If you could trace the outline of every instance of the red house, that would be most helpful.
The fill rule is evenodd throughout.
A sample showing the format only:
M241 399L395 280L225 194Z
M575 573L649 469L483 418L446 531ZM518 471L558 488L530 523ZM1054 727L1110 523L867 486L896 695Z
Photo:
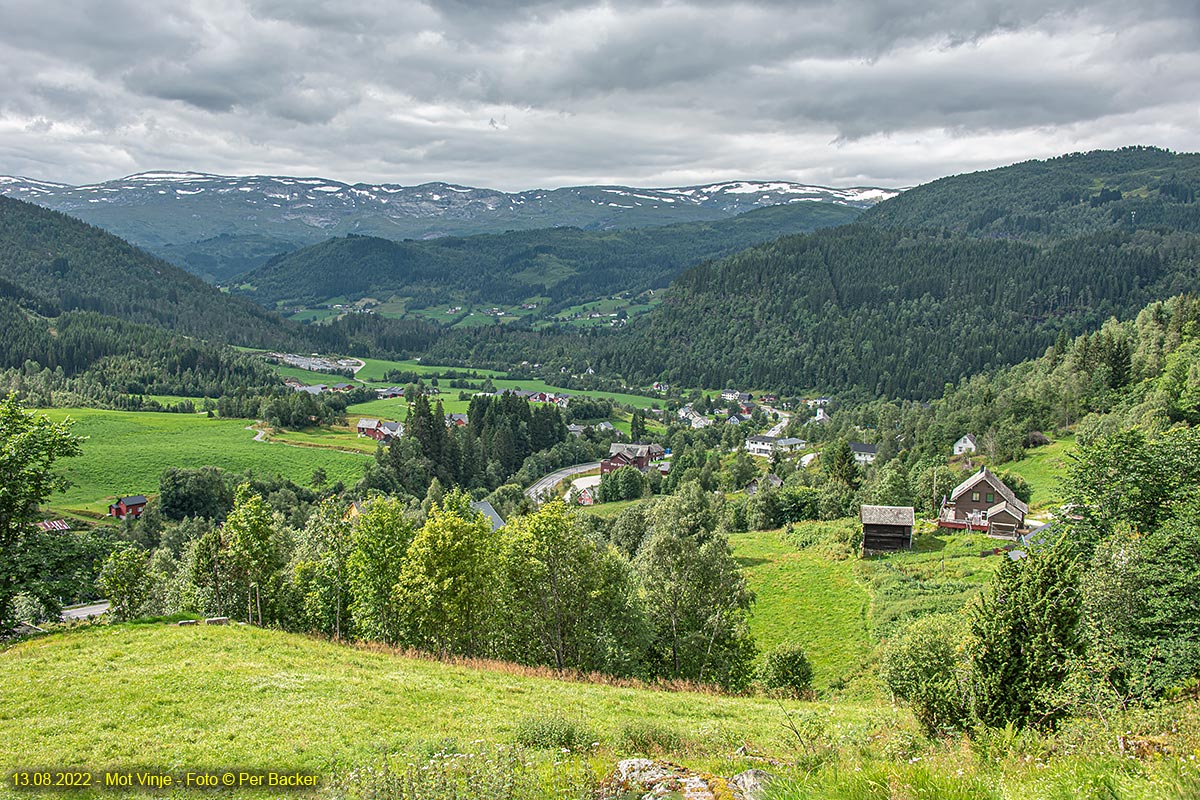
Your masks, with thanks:
M147 503L147 498L141 495L122 497L109 506L109 516L124 520L127 517L139 517L142 513Z

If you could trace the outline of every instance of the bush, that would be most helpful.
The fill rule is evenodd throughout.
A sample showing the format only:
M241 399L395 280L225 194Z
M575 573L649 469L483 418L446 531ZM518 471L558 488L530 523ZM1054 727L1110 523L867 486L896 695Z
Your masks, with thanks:
M24 622L35 626L52 619L52 613L41 600L27 593L19 593L12 598L12 616L18 622Z
M802 647L795 643L783 643L768 653L760 669L760 681L769 692L793 698L799 698L810 689L813 677L812 667Z
M581 718L552 713L524 717L518 724L515 737L517 745L537 749L555 749L584 750L590 747L596 740L596 735L593 729Z
M964 727L967 720L970 706L969 701L964 631L966 622L957 615L938 614L920 618L907 627L903 634L885 648L882 659L881 676L894 694L911 705L915 718L930 735Z
M684 740L674 729L645 721L628 723L623 727L621 736L622 750L627 752L646 755L676 753L684 749Z

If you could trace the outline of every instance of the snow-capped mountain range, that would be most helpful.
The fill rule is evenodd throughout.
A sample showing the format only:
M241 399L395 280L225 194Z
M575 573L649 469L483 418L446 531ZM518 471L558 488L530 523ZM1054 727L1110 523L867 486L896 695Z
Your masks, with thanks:
M444 183L415 185L347 183L312 177L264 176L224 176L199 172L144 172L107 182L77 186L0 175L0 194L39 204L83 219L184 266L196 256L196 245L220 236L220 241L200 248L208 258L214 247L263 253L280 252L352 232L394 239L421 238L567 226L595 229L643 227L724 218L766 206L801 203L830 203L863 209L899 193L895 190L872 187L830 188L779 181L737 181L673 188L638 188L619 186L581 186L511 193Z

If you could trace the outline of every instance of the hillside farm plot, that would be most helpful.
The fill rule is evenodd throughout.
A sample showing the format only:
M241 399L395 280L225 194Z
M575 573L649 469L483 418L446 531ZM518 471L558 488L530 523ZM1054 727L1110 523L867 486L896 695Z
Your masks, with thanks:
M824 689L853 675L872 649L866 618L870 595L854 575L854 561L833 559L813 550L799 550L784 540L778 531L759 531L730 535L730 544L756 600L750 627L760 651L764 653L785 642L795 642L802 645L814 668L814 687Z
M160 474L168 467L197 467L211 465L235 472L250 471L281 475L305 486L318 466L326 471L329 481L356 482L370 457L317 448L254 441L255 431L247 430L250 420L210 419L203 415L76 409L50 409L42 413L57 421L69 416L76 420L75 433L87 437L79 457L62 461L62 471L73 484L65 494L54 495L49 504L55 508L104 513L113 496L157 493Z

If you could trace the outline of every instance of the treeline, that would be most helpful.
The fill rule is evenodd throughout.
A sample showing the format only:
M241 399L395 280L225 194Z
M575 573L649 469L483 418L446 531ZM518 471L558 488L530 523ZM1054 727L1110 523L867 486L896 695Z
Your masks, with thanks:
M801 394L815 386L836 388L842 397L935 397L949 383L1035 357L1056 341L1061 331L1070 337L1099 328L1109 317L1129 318L1149 301L1196 287L1182 234L1106 232L1042 247L1014 242L982 241L933 233L879 230L857 225L782 240L686 272L674 282L662 305L619 332L528 331L511 326L450 332L430 347L431 359L498 365L536 359L547 373L593 370L635 386L662 379L676 386L764 386L785 394ZM1084 268L1090 279L1078 280Z
M1 293L19 300L47 318L69 311L88 311L125 321L166 328L178 334L247 346L303 347L304 338L281 318L250 302L223 294L194 276L140 250L114 236L71 217L28 203L0 196L0 265Z
M857 208L825 203L801 203L756 210L731 219L638 229L597 231L561 228L402 242L357 235L333 239L276 257L238 280L255 287L246 295L261 303L315 304L336 297L390 296L394 294L413 298L412 307L484 302L508 304L522 302L532 296L549 297L552 308L625 291L638 292L667 285L674 276L689 266L785 235L851 222L862 212Z
M613 545L603 524L554 502L497 530L470 506L470 497L460 490L428 498L423 508L385 497L372 498L352 517L336 499L318 503L303 525L292 525L258 492L239 486L220 528L198 517L187 517L175 527L192 534L177 551L164 544L151 551L133 546L117 549L106 562L99 578L119 619L148 614L226 615L240 620L339 638L376 641L446 656L495 658L575 672L701 683L741 690L749 683L755 648L745 623L752 601L705 493L697 489L656 503L623 549Z
M495 489L517 472L528 457L564 443L568 437L562 412L557 406L549 404L531 404L515 394L506 392L495 396L477 395L470 401L467 424L462 426L447 422L440 399L432 406L427 395L418 392L410 407L403 434L378 452L362 483L363 489L422 497L434 478L443 486Z
M1118 228L1123 230L1160 229L1200 232L1200 208L1195 201L1200 187L1200 154L1176 153L1154 147L1128 147L1117 150L1070 154L1042 161L1030 161L997 169L944 178L907 190L899 197L879 204L863 215L863 223L884 227L947 230L982 237L1017 238L1034 241L1075 236Z
M1071 339L1062 334L1040 357L1002 370L976 375L946 388L943 396L929 404L901 401L877 401L833 409L833 422L813 426L797 418L791 431L812 440L825 441L852 436L878 444L878 466L894 460L913 476L943 462L953 443L967 432L976 435L980 454L994 464L1020 459L1027 449L1047 443L1050 437L1074 433L1078 442L1086 444L1122 430L1137 429L1148 435L1159 435L1175 427L1200 424L1200 297L1182 295L1151 303L1126 323L1111 319L1094 332Z

